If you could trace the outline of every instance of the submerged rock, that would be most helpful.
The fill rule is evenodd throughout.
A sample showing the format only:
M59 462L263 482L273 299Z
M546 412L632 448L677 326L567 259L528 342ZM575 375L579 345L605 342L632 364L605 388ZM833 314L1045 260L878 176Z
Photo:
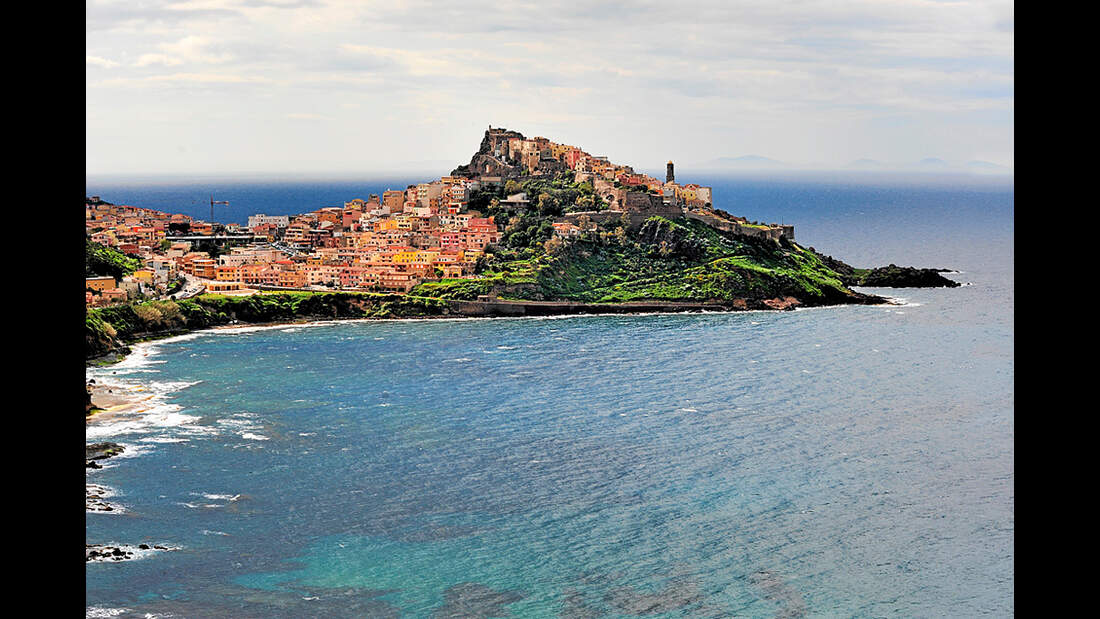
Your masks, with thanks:
M628 614L639 615L666 613L702 602L705 598L696 582L686 579L677 579L671 583L658 593L649 594L640 592L632 587L617 587L606 594L605 601L610 605Z
M480 583L468 582L449 587L445 592L445 604L434 611L431 616L435 618L479 618L504 617L512 615L504 606L524 599L525 595L517 591L496 591Z
M751 575L750 580L764 595L765 599L775 602L780 606L775 617L785 619L795 619L803 617L807 614L806 604L801 594L777 573L761 570Z

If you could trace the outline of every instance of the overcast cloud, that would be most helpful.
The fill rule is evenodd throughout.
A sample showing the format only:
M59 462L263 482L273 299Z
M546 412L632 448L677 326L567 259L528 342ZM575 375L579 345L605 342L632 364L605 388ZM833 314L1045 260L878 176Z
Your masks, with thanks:
M688 164L751 154L802 164L843 166L859 157L899 163L933 157L960 162L981 160L1013 166L1014 78L1013 2L901 0L794 2L478 2L279 0L103 1L87 2L87 173L100 174L265 172L359 174L397 170L425 161L466 162L490 123L572 144L638 168L657 169L669 158Z

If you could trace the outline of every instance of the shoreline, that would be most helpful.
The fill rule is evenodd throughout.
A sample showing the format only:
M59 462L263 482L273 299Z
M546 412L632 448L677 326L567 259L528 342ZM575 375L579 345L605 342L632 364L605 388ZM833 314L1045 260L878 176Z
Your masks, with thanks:
M305 316L295 319L266 322L251 322L241 321L192 329L177 329L160 333L142 333L118 349L113 349L102 355L85 359L85 368L109 367L127 359L132 353L133 346L207 331L290 326L315 323L320 324L364 321L466 320L521 319L543 319L615 315L628 316L694 314L730 314L760 312L784 312L820 307L869 306L900 305L893 298L862 294L864 302L807 305L793 297L767 299L750 308L744 301L727 304L694 302L656 301L643 301L623 303L592 303L565 301L462 300L443 300L458 311L445 314L429 314L406 316L333 318L325 316ZM98 410L87 416L88 420L102 415L109 410ZM104 409L96 404L93 393L93 406Z
M478 315L456 314L376 318L372 317L340 318L312 317L270 322L246 322L242 321L190 330L178 330L136 339L125 344L124 348L85 361L86 378L88 370L98 368L105 369L119 364L140 352L144 345L209 332L243 330L276 329L295 326L321 326L336 323L410 321L522 320L527 319L549 320L581 317L670 315L693 314L701 315L786 312L817 308L856 306L874 307L904 305L889 297L879 297L883 302L824 305L803 305L799 303L782 308L739 308L715 304L660 302L605 305L611 311L603 312L588 312L580 311L525 315ZM145 384L130 385L113 382L86 384L91 392L92 411L85 417L86 426L106 424L124 415L147 412L155 406L147 404L156 397ZM564 305L587 308L593 304L530 301L506 303L531 304L535 307L559 306ZM623 311L629 306L632 311Z
M86 378L88 369L112 367L128 359L141 350L143 345L206 332L284 328L291 326L319 326L338 323L408 321L428 320L437 321L551 319L606 316L633 316L699 314L704 315L794 311L818 307L840 307L855 305L871 307L900 304L895 300L885 296L882 303L859 303L816 306L790 305L784 308L762 308L744 309L715 304L664 302L620 304L606 304L608 312L589 312L579 311L524 315L493 314L485 315L451 314L378 318L370 317L342 318L314 317L268 322L238 322L189 330L178 330L136 339L125 344L125 350L114 350L104 355L85 360ZM145 412L153 407L145 404L156 397L143 383L133 386L113 382L89 385L93 410L85 416L86 427L105 423L127 414ZM533 301L535 302L505 302L512 304L530 304L534 307L559 307L563 305L586 309L595 304Z

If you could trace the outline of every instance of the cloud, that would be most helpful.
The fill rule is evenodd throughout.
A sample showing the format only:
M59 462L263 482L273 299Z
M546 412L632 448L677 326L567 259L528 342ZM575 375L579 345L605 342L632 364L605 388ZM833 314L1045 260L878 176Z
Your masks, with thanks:
M95 56L86 56L86 65L101 66L99 67L110 68L119 66L119 63L110 60Z
M188 63L209 64L216 64L225 63L233 58L228 54L211 54L205 50L212 44L206 37L191 35L171 43L162 43L158 45L162 52L142 54L138 59L134 66L141 67L157 64L172 66Z
M88 111L103 119L104 132L127 126L127 106L151 111L167 105L180 90L200 84L220 113L240 118L240 132L263 119L266 125L251 132L280 132L279 120L309 120L300 111L340 122L345 131L328 139L367 139L403 128L390 146L401 159L422 159L415 146L439 141L440 158L454 151L468 158L458 133L507 122L566 140L583 141L585 134L656 156L663 143L694 137L683 144L703 159L761 151L785 160L822 159L849 143L875 145L866 152L843 153L842 158L909 159L906 130L926 154L935 135L947 159L994 134L1001 161L1012 161L1014 70L1013 3L1001 0L806 0L794 3L771 0L697 0L678 6L662 0L518 3L472 0L451 4L421 0L89 0L87 67L112 68L110 81L99 71L87 71ZM872 122L884 117L907 118L905 126L886 136ZM983 113L1001 132L959 130ZM329 157L318 141L300 146L301 157ZM120 106L106 91L126 85L132 98ZM215 113L194 106L188 117L198 126ZM152 140L134 126L134 141ZM288 135L301 130L300 123L286 123Z

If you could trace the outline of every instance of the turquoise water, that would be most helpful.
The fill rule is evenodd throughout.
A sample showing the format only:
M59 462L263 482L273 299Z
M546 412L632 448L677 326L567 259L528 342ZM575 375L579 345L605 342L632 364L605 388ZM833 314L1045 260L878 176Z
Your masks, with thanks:
M153 412L89 427L88 440L115 440L128 449L88 479L111 488L121 513L86 515L88 543L161 544L179 548L130 562L87 564L85 586L90 616L265 617L341 616L720 617L870 617L1011 616L1014 611L1013 295L1010 203L1001 205L1000 233L973 240L978 214L932 239L905 225L880 226L862 252L897 256L896 263L955 267L961 289L867 290L901 298L904 305L722 314L573 317L542 319L370 321L204 332L142 346L119 366L88 371L98 381L144 386L156 394ZM831 238L841 250L851 239Z

